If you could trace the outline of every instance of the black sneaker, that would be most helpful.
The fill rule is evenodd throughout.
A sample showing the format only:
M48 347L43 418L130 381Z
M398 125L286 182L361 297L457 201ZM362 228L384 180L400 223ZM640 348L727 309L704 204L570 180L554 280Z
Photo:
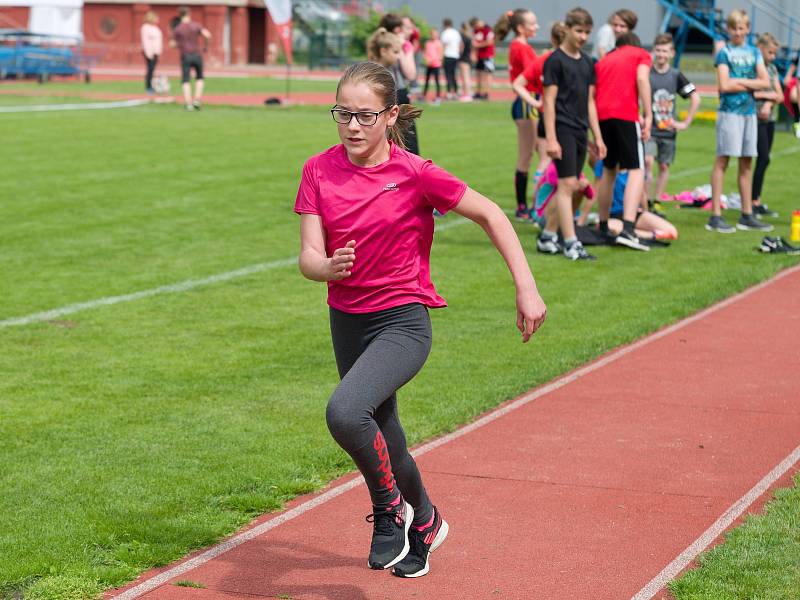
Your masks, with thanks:
M768 205L764 204L753 204L752 208L753 210L753 214L757 217L779 217L778 213L773 211L769 209Z
M449 527L446 521L442 519L438 510L434 506L434 518L431 526L421 531L412 527L409 533L410 549L407 555L393 568L393 574L399 577L408 578L414 578L423 576L429 572L429 555L439 547L448 535Z
M709 219L708 223L705 226L706 229L710 231L716 231L716 232L729 234L732 233L736 233L736 228L732 226L725 222L723 218L719 216L712 215Z
M741 230L753 230L765 232L771 231L774 229L773 225L762 222L753 215L751 214L742 214L737 222L736 227Z
M762 240L760 246L756 249L764 253L782 254L793 255L800 255L800 248L791 245L787 243L780 237L764 237Z
M649 247L641 242L638 237L624 230L615 237L615 244L625 246L632 249L643 251L649 251Z
M586 260L593 261L597 258L587 252L580 241L577 241L572 244L563 250L563 255L567 258L574 261L577 260Z
M201 110L202 106L201 101L199 100L194 100L193 105L194 109L197 110Z
M556 255L562 252L562 248L558 242L557 238L544 237L540 235L537 239L537 251L544 254Z
M366 516L366 521L373 523L373 534L368 561L368 566L372 569L385 569L394 565L403 559L409 551L409 531L414 513L413 507L401 497L398 505Z

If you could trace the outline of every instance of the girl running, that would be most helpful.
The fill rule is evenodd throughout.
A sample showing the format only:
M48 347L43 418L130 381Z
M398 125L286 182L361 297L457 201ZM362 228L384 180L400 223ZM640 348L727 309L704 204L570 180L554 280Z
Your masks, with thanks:
M447 306L431 284L429 260L434 228L432 210L453 211L481 225L506 261L516 286L517 326L525 343L545 320L546 311L513 226L498 206L446 171L404 149L404 133L421 112L410 105L397 105L397 90L391 72L377 63L363 62L348 67L338 84L333 114L341 143L310 158L304 166L294 209L300 216L300 270L307 279L327 282L332 343L341 381L329 400L326 413L327 425L336 442L350 455L367 483L373 509L367 520L374 525L368 564L373 570L390 568L399 577L420 577L429 571L428 555L445 540L449 527L426 493L417 465L407 450L405 434L398 418L396 391L413 378L425 362L431 346L431 327L427 309Z
M537 109L542 105L540 100L528 97L529 103L518 94L512 105L512 117L517 127L518 157L515 174L515 188L517 204L515 216L521 220L530 220L527 202L527 190L529 170L536 142L538 113ZM509 63L510 79L512 84L536 58L536 53L527 41L538 32L538 22L533 12L526 9L517 9L503 14L494 26L495 39L502 41L511 30L516 34L509 47Z

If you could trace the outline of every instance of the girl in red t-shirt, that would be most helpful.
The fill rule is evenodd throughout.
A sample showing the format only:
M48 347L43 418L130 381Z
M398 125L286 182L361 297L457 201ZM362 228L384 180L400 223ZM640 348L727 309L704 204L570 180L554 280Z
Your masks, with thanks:
M521 220L530 220L527 202L527 190L529 170L536 142L538 114L537 110L541 105L541 100L534 98L524 99L518 94L512 105L511 115L517 127L518 155L514 181L517 205L515 216ZM509 65L511 83L536 59L536 53L527 40L534 37L539 28L536 16L532 11L525 9L518 9L503 14L494 26L495 39L503 41L510 31L516 34L509 47Z
M546 139L542 114L541 97L543 93L543 71L545 62L552 52L563 42L566 30L563 22L555 22L551 28L551 40L552 48L535 57L512 81L512 88L521 100L529 105L535 102L541 102L538 107L539 115L537 122L536 149L539 157L534 180L534 187L536 187L539 179L546 171L551 161L546 150ZM548 217L557 229L557 213L553 212L556 204L552 203L552 208L548 209Z
M396 85L389 70L375 63L365 62L350 66L339 81L333 113L341 143L309 159L304 166L294 210L301 215L299 268L307 279L328 282L328 299L333 346L341 381L327 403L326 418L332 436L352 458L365 480L373 504L368 520L374 524L368 563L372 569L392 568L399 577L420 577L429 571L428 557L446 538L449 526L427 496L418 468L407 449L405 435L398 418L396 390L412 379L424 364L431 346L431 328L427 309L446 306L431 282L429 260L434 228L432 208L446 214L450 209L482 226L507 263L516 287L517 326L525 343L544 321L546 310L513 227L500 208L449 173L403 148L403 133L421 112L410 105L398 106Z

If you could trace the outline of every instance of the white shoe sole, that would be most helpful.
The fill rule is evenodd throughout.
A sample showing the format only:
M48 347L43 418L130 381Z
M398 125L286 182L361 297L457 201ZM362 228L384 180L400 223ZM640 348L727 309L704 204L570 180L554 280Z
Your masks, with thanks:
M714 232L716 232L724 234L731 234L736 233L736 229L732 228L728 230L719 229L706 224L705 226L706 230Z
M424 568L415 573L411 574L400 575L393 571L394 574L402 578L417 578L426 575L429 571L429 555L433 552L444 542L449 532L449 526L446 521L442 518L442 524L432 544L428 554Z
M626 238L619 236L615 239L615 244L625 246L629 248L641 251L649 251L650 247Z
M758 231L767 232L771 231L775 228L770 225L763 227L752 227L744 225L737 223L736 227L741 230L748 231Z
M402 560L408 553L410 549L409 536L408 535L414 515L414 510L412 506L406 502L406 511L404 527L405 542L404 547L399 555L383 567L377 568L372 566L368 560L367 566L371 569L378 570L390 568Z

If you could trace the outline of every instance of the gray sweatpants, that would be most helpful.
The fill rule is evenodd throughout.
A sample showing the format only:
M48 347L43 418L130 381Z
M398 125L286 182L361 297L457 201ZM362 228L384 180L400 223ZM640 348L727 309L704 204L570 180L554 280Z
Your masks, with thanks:
M407 448L405 434L398 417L396 391L413 378L422 367L431 349L431 326L427 308L420 304L410 304L371 313L354 314L330 308L330 324L334 351L341 381L328 402L326 414L327 425L334 439L352 458L365 479L375 508L388 507L399 491L415 510L415 524L424 523L431 519L433 508L422 483L419 471Z

